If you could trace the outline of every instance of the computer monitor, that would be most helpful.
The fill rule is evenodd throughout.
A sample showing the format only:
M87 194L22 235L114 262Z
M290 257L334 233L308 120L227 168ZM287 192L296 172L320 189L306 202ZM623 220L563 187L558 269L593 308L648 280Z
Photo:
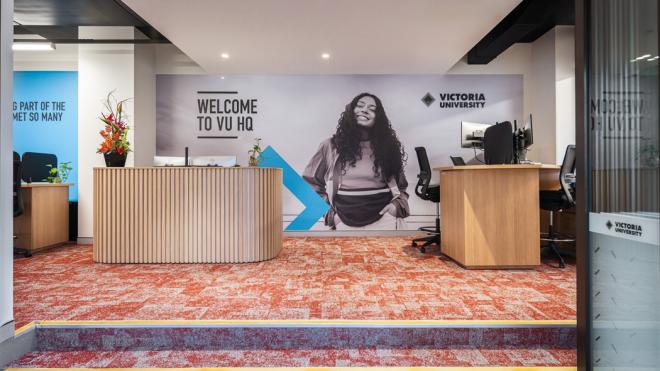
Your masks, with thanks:
M485 133L486 129L493 125L489 124L476 123L461 121L461 148L483 148L483 140Z
M527 161L526 156L527 149L533 144L533 136L532 117L531 113L528 120L522 128L517 128L514 132L513 142L514 146L515 156L514 163L523 163Z
M527 121L525 125L523 128L525 144L525 148L527 148L533 144L533 132L532 119L532 115L530 112L528 123Z

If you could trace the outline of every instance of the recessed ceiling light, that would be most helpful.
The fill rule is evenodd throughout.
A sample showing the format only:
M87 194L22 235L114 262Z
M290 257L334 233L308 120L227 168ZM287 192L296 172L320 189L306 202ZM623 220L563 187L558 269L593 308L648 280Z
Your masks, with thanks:
M328 53L322 53L321 56L323 59L328 59L330 58L330 54Z
M227 59L229 58L229 54L227 53L221 53L221 55L220 55L222 59Z
M55 44L48 42L15 42L12 46L12 50L19 51L49 51L55 49Z

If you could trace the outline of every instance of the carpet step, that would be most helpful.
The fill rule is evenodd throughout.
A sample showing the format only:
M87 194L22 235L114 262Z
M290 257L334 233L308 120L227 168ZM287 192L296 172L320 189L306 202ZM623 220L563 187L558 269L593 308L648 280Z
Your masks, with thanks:
M576 365L576 351L572 349L489 349L485 350L463 349L361 349L331 350L313 349L309 350L217 350L137 351L70 351L66 352L50 351L40 351L29 353L9 366L13 368L133 368L171 368L175 367L196 368L225 367L503 367L568 367Z
M24 329L19 336L33 336L33 349L13 363L10 367L121 367L358 367L382 367L513 366L574 366L576 362L576 332L574 324L557 321L508 322L504 321L286 321L166 321L68 322L46 321Z

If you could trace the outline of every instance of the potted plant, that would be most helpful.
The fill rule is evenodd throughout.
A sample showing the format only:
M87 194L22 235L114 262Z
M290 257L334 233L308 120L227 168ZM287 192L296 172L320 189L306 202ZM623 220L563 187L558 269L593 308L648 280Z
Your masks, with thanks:
M55 167L51 164L47 164L46 166L49 167L49 176L44 180L50 183L65 183L68 179L70 172L74 169L70 166L71 162L60 162L59 167Z
M259 157L262 152L262 149L260 145L261 138L255 138L255 143L252 148L248 151L249 157L248 162L248 166L258 166L259 161Z
M127 136L129 128L123 110L123 105L130 99L124 99L117 102L112 91L108 95L105 102L105 107L108 112L107 114L101 113L101 120L105 125L104 129L99 132L103 139L96 153L102 153L107 167L124 167L128 153L131 151Z

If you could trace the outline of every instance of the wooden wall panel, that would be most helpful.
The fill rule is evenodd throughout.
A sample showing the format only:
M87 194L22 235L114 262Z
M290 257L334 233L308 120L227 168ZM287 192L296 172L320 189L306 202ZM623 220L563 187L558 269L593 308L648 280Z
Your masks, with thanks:
M152 168L140 167L136 168L94 168L94 261L105 263L234 263L264 261L276 257L282 249L282 169L253 167L248 168L172 167Z

